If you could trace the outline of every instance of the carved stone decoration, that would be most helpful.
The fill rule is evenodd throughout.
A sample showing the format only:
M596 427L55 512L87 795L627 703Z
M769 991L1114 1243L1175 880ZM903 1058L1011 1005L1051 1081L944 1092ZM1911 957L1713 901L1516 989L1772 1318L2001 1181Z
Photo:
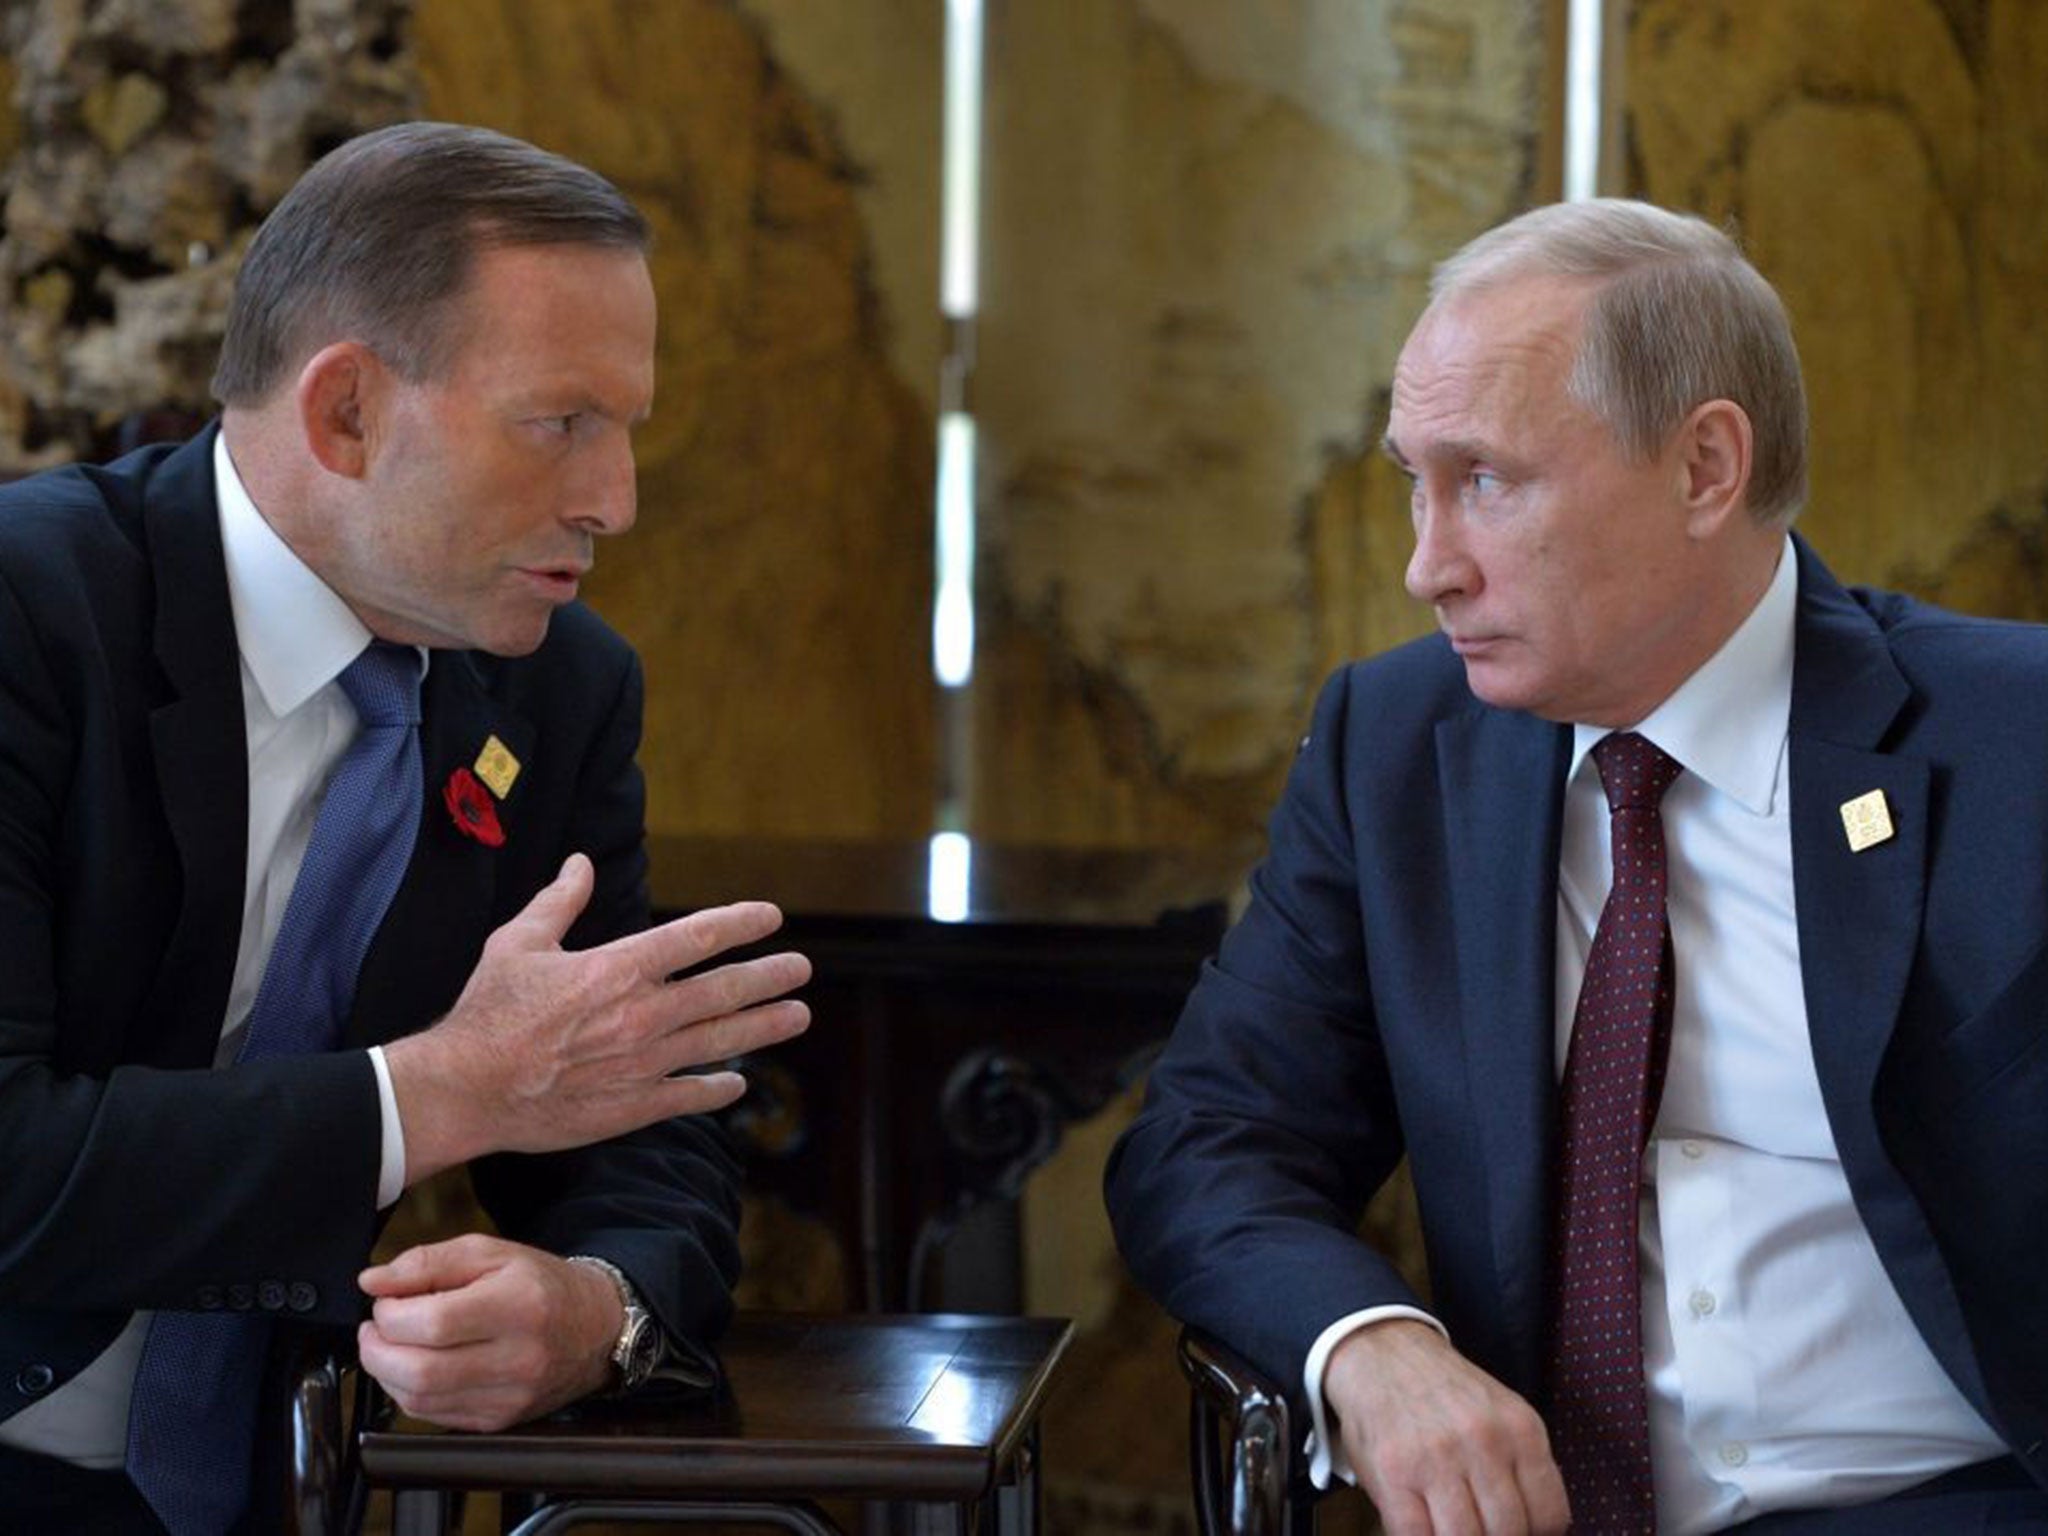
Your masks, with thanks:
M140 411L195 418L209 411L208 383L236 267L257 222L314 158L357 132L412 115L418 84L400 49L411 0L9 0L0 10L0 43L12 64L15 150L0 169L6 232L0 240L0 471L18 472L108 451L116 424Z

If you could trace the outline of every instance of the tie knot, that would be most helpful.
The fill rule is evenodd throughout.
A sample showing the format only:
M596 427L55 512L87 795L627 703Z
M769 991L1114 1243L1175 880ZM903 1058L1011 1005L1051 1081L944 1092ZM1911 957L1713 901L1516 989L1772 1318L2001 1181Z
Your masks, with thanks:
M1610 734L1595 744L1591 751L1612 813L1627 808L1656 810L1669 787L1682 770L1679 763L1645 738L1633 732Z
M420 657L414 648L375 640L343 671L338 680L366 727L416 725L420 718Z

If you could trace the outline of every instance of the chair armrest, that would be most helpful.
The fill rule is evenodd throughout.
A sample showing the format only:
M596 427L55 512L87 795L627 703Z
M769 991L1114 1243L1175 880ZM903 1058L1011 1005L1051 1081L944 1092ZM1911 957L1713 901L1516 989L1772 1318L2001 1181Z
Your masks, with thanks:
M289 1536L355 1536L363 1519L367 1490L356 1449L358 1430L388 1420L392 1407L372 1378L332 1350L309 1347L290 1374L287 1409L285 1533ZM349 1405L352 1380L354 1402Z
M1213 1337L1189 1326L1179 1335L1178 1359L1191 1384L1190 1453L1198 1527L1203 1536L1286 1536L1315 1528L1311 1492L1296 1488L1294 1436L1285 1392L1273 1381Z

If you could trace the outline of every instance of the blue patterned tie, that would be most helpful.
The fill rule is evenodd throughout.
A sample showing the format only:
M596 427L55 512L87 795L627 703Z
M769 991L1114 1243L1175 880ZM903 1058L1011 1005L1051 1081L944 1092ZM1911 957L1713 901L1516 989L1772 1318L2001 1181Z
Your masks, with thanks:
M1633 732L1604 737L1592 750L1610 807L1613 883L1597 924L1576 1009L1561 1095L1560 1187L1555 1236L1557 1288L1552 1362L1552 1443L1570 1500L1573 1536L1654 1536L1656 1527L1641 1330L1638 1223L1642 1158L1661 1094L1670 1034L1674 973L1666 900L1666 863L1660 801L1682 768L1657 746Z
M239 1059L326 1051L336 1047L351 1006L361 961L412 857L422 798L419 734L420 657L415 649L374 642L340 676L363 727L331 778L257 994ZM222 1536L240 1516L248 1500L256 1410L271 1320L267 1312L164 1312L154 1316L133 1387L126 1461L130 1475L173 1536Z

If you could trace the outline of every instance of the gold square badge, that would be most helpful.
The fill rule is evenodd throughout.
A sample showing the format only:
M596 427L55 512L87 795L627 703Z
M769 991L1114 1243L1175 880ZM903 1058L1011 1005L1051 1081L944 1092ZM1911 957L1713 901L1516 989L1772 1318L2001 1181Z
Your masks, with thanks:
M475 775L501 800L509 794L521 770L521 763L495 734L488 736L473 766Z
M1881 790L1873 790L1841 804L1840 810L1849 847L1852 852L1860 852L1891 839L1895 832L1885 795Z

